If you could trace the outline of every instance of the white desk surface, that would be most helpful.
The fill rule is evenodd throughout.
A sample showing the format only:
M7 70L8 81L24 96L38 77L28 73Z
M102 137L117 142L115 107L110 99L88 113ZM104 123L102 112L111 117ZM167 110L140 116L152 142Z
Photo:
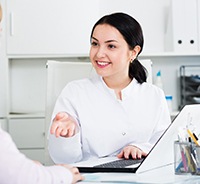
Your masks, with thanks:
M174 167L173 165L169 165L164 167L146 172L138 174L130 173L87 173L89 174L84 173L85 179L85 180L78 183L82 184L86 184L105 183L109 184L113 183L136 184L183 184L200 184L200 176L187 174L188 175L175 175L174 172Z

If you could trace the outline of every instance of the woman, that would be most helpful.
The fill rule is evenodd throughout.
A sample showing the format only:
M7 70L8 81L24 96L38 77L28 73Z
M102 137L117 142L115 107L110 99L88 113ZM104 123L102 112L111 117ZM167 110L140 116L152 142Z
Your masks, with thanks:
M79 80L68 83L61 93L57 100L52 117L52 123L50 128L49 147L50 156L55 163L67 163L76 162L88 159L92 157L102 157L115 155L120 158L128 159L130 156L134 159L140 158L147 155L152 147L170 123L170 117L167 105L163 91L159 88L146 82L146 71L137 59L143 48L143 33L140 25L135 19L128 15L123 13L116 13L102 17L94 26L91 33L91 38L90 59L97 74L91 78Z

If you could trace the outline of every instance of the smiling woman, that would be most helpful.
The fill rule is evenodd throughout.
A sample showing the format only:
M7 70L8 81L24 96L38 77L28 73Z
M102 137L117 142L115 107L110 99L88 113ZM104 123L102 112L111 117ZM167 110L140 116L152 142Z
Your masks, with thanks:
M66 86L62 91L56 102L52 116L49 139L49 152L51 157L55 163L71 163L80 161L95 157L114 156L127 159L132 156L133 160L147 155L150 150L171 122L167 104L164 93L161 89L151 84L146 82L147 78L146 71L139 61L138 56L141 52L143 48L143 33L140 24L132 17L122 12L106 15L99 19L93 27L91 34L90 60L96 71L96 75L83 79L70 82Z

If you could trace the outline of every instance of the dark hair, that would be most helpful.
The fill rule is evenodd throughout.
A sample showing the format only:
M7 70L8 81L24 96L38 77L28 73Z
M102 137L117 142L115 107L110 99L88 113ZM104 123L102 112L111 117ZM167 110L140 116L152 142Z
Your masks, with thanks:
M142 29L139 23L132 17L127 14L118 12L120 13L115 13L108 15L106 15L99 19L92 28L91 37L92 39L93 32L96 26L100 24L106 24L111 25L111 26L116 28L122 35L127 43L130 49L132 49L137 45L139 45L141 48L140 53L139 51L138 56L141 52L143 48L143 44L144 42ZM138 58L137 58L132 62L130 63L129 70L129 76L132 80L134 78L140 83L146 82L147 76L147 71L138 60Z

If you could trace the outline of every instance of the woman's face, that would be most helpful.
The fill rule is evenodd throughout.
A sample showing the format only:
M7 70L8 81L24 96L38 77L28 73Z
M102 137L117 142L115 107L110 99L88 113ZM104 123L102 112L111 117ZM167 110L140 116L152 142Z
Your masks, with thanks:
M93 33L91 40L90 57L90 59L97 73L104 78L111 77L123 78L128 76L129 66L131 60L135 58L137 54L134 50L130 50L127 43L124 39L120 32L115 28L107 24L101 24L96 26Z

